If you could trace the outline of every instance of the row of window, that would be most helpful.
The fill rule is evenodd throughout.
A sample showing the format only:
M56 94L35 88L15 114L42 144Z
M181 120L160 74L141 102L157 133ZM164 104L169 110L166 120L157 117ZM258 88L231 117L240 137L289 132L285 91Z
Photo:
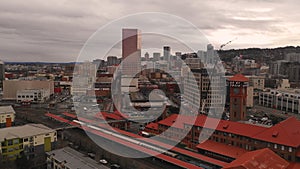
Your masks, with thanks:
M2 147L15 145L16 144L22 143L24 141L20 139L14 139L12 140L3 141L1 144Z
M29 95L21 95L23 96L19 95L16 97L21 98L37 98L37 96Z
M281 96L272 95L264 93L260 93L260 96L263 97L267 97L272 98L273 97L284 98L299 99L300 99L300 96L291 95L285 94L284 94ZM278 94L277 92L276 94Z
M281 149L279 150L284 151L286 150L291 153L292 151L293 153L293 149L292 147L288 147L283 145L274 144L257 140L254 140L254 144L259 145L257 144L262 145L263 143L267 144L268 147L272 147L270 146L273 145L274 149ZM247 137L242 136L233 134L232 133L228 133L219 131L215 131L214 134L214 135L218 135L227 137L232 138L238 138L240 140L244 140L250 143L252 142L252 139L250 139ZM217 142L222 142L222 143L226 142L227 139L223 138L215 137L217 136L212 136L212 138L211 139L216 141ZM230 143L233 145L239 145L242 149L242 143L237 143L233 141ZM244 148L251 150L251 146L246 145L246 147ZM195 128L199 131L203 128L200 127ZM196 137L196 132L195 135Z

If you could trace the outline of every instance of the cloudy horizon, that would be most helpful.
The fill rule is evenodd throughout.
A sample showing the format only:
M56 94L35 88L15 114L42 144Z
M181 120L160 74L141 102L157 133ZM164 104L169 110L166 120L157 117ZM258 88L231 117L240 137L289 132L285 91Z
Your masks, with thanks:
M214 45L217 50L221 45L229 41L234 40L222 49L257 48L270 48L288 46L298 46L300 41L300 30L298 29L300 25L298 8L300 2L295 0L282 1L276 0L266 0L262 1L254 0L250 2L243 0L230 0L221 2L216 0L204 1L174 1L170 2L155 0L144 1L130 0L125 2L120 0L103 0L99 1L95 0L90 1L76 0L64 0L42 1L34 0L22 1L13 0L9 1L1 2L0 9L0 60L9 61L26 61L69 62L75 61L78 56L81 49L90 36L101 27L119 18L124 16L142 12L160 12L167 13L178 16L192 23L203 33L210 43Z

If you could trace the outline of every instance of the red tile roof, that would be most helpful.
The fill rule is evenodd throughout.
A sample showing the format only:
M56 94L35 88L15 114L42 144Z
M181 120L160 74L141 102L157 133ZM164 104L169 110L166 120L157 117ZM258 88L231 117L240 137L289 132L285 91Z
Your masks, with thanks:
M206 141L197 145L196 147L199 149L205 150L219 154L229 157L233 158L237 158L243 154L245 154L247 151L244 149L237 147L220 143L214 141L208 140L206 140Z
M173 147L172 150L186 155L197 159L202 160L209 163L221 166L223 166L228 163L226 163L209 157L196 153L183 149L175 147ZM122 134L135 138L140 139L143 141L154 144L166 147L170 146L166 144L165 143L150 139L144 140L144 138L138 135L122 130L115 128L114 127L113 130L114 130ZM82 121L87 122L93 124L95 124L99 125L97 126L103 127L109 130L111 130L112 128L107 128L105 127L108 127L103 124L98 124L97 123L96 121L90 120L82 117L78 117L79 120ZM57 121L65 122L71 125L76 126L79 128L83 129L84 128L88 128L85 126L81 127L79 124L72 121L71 122L63 118L61 118ZM54 116L56 115L52 116L54 114L48 113L44 115L51 117L56 117ZM195 166L190 165L189 167L190 167L194 168ZM165 155L160 154L159 156L163 156ZM165 156L165 157L169 157L167 156ZM164 160L166 159L164 158L163 158Z
M290 164L287 169L299 169L300 167L300 163L294 162L290 163Z
M191 119L195 117L174 114L169 117L157 123L161 125L172 126L176 128L184 129L184 124L187 124L216 130L219 131L230 133L243 136L274 143L294 147L300 147L300 121L295 118L296 117L291 117L269 128L266 127L243 123L217 119L206 117L208 116L200 115L196 118L195 124L193 124L193 119ZM176 124L174 123L176 120Z
M173 114L167 118L164 119L158 122L161 125L169 126L170 128L170 126L181 129L184 129L184 123L185 123L190 120L187 118L189 117L176 114ZM181 120L177 120L177 118L179 119ZM176 119L177 121L175 124Z
M269 168L278 169L283 169L288 167L289 163L285 160L280 157L268 148L264 148L259 150L248 152L244 154L224 167L224 169L254 169L258 168L261 169L271 169Z
M77 115L66 112L65 112L61 114L63 114L63 115L73 118L77 118Z
M237 74L232 77L228 79L230 80L228 81L234 81L243 82L247 82L250 80L248 78L241 74Z
M204 115L200 115L196 117L195 124L193 124L192 118L195 118L192 116L188 116L173 114L167 118L158 122L158 123L163 125L170 126L173 124L176 119L178 119L178 121L177 125L173 125L173 127L175 127L183 129L185 124L193 125L206 128L212 129L216 129L216 130L234 134L252 137L257 134L266 130L267 128L265 127L242 123L229 121L225 120L221 120L213 118L208 117Z
M100 112L98 113L94 116L103 120L103 118L106 120L110 119L115 120L124 120L124 116L123 118L120 114L115 113L117 112L112 113L104 112Z
M291 117L271 127L260 133L255 136L256 139L262 140L274 143L285 145L293 147L297 147L300 146L300 123L295 117Z
M69 123L69 120L63 118L57 115L50 113L46 113L45 116L49 117L60 122Z
M145 126L145 128L154 130L158 130L158 123L152 123L154 122L150 123L149 124Z

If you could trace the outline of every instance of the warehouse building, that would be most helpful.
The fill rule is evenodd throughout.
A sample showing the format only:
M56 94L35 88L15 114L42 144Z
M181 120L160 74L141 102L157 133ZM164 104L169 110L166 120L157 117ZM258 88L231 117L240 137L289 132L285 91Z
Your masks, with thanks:
M51 96L54 92L54 82L51 80L5 80L3 83L3 100L17 100L17 92L19 91L31 89L42 89L46 91L46 93L50 93Z

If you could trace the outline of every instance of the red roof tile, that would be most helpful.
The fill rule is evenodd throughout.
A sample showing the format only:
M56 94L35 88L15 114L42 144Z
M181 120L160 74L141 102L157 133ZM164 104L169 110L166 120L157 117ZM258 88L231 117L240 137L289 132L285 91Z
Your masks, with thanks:
M117 112L112 113L104 112L100 112L96 114L95 117L96 117L103 120L105 119L106 120L110 119L111 120L122 120L125 118L123 117L119 114L115 113Z
M66 112L65 112L61 114L63 114L63 115L73 118L77 118L77 115Z
M255 136L256 139L262 140L274 143L285 145L293 147L297 147L300 146L300 123L295 117L291 117L271 127L260 133Z
M221 120L213 118L208 117L204 115L199 115L196 120L194 125L197 126L212 129L216 129L216 130L234 134L241 135L249 137L252 137L257 134L266 130L267 129L266 127L258 126L250 124L242 123L238 122L234 122L225 120ZM190 123L192 121L187 121L186 124L188 124L192 125L194 124Z
M289 163L285 160L280 157L268 148L264 148L259 150L248 152L244 154L224 167L224 169L253 169L251 168L268 169L272 168L275 169L283 169L288 167Z
M187 124L206 128L213 129L220 131L249 137L256 139L288 146L295 147L300 147L300 122L294 117L288 118L288 119L277 124L269 128L266 127L249 124L216 119L207 117L208 116L200 115L196 118L195 124L193 124L193 119L191 119L195 117L173 114L167 118L158 122L161 125L172 126L177 128L184 129L184 124ZM176 124L172 124L176 121L177 118L181 120L177 120Z
M167 118L164 119L158 122L160 125L171 126L177 128L184 129L184 123L186 122L187 118L184 116L182 116L177 114L173 114ZM180 119L180 121L178 120L175 124L175 122L179 115Z
M154 122L150 123L149 124L145 126L145 128L154 130L158 130L158 123L152 123Z
M294 162L290 163L290 164L287 169L299 169L300 167L300 163Z
M47 116L56 120L60 122L69 123L69 120L63 118L57 115L50 113L46 113L45 116Z
M206 140L206 141L197 145L196 147L199 149L205 150L219 154L229 157L233 158L237 158L243 154L247 152L246 150L241 148L229 145L224 144L209 140Z
M267 129L266 127L258 126L255 125L236 122L229 121L225 120L221 120L213 118L208 117L204 115L200 115L196 117L195 124L193 124L192 118L195 118L192 116L188 116L173 114L167 118L160 121L158 123L162 125L171 126L183 129L185 124L193 125L206 128L212 129L216 129L216 130L245 136L252 137L257 134ZM179 119L177 125L173 125L173 123L177 120L175 119Z
M237 74L232 77L228 79L230 80L228 81L234 81L243 82L247 82L250 80L248 78L241 74Z

